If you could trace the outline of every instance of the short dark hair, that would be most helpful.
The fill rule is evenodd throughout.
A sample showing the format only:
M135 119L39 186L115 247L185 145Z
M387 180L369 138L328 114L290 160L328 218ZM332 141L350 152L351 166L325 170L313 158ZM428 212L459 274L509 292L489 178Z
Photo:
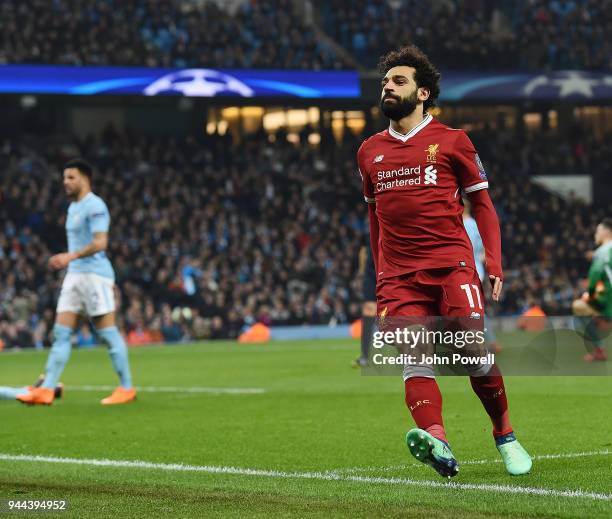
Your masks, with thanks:
M600 223L601 225L607 229L607 230L612 231L612 218L604 218Z
M80 173L84 174L86 176L91 180L93 173L93 168L90 163L85 160L81 158L76 158L71 160L64 164L63 169L64 170L69 168L73 168L78 169Z
M414 80L419 88L427 88L430 92L430 96L424 103L424 112L436 105L436 101L440 93L440 88L439 84L441 76L440 72L436 68L425 54L417 47L413 45L409 45L393 51L381 56L378 67L381 74L385 75L391 68L398 66L407 66L415 68Z

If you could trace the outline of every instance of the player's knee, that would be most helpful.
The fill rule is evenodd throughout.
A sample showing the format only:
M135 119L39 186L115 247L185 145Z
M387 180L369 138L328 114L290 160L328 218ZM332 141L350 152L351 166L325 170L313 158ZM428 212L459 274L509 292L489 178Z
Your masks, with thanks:
M408 364L404 366L403 372L403 376L404 382L411 378L420 377L435 378L434 370L432 366L424 365L418 365Z
M475 365L469 364L466 365L465 368L469 376L474 377L481 377L489 375L493 367L493 364L485 363L480 363Z
M598 314L597 310L591 305L583 299L575 299L572 304L572 311L573 315L580 317L587 317L599 315Z
M573 315L580 316L585 315L584 311L586 304L582 299L577 299L572 302L572 307L571 305Z
M407 323L395 321L392 322L379 324L379 330L384 333L391 332L393 335L393 340L387 344L394 346L400 354L410 355L420 358L433 354L435 350L435 345L431 342L429 342L427 334L428 328L424 324L418 323Z

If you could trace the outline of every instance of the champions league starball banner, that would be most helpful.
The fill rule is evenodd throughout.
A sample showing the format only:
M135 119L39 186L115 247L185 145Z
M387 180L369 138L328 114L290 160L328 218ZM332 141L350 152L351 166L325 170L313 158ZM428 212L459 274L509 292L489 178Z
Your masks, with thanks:
M440 101L464 101L468 100L481 101L487 100L494 101L517 101L521 100L558 101L586 101L590 100L597 101L612 100L612 72L591 72L567 70L541 73L536 72L530 73L513 72L507 73L481 72L443 72L442 77Z
M174 69L134 67L99 67L0 65L0 94L126 95L147 96L173 95L192 97L225 97L268 98L291 97L314 99L337 98L358 98L362 96L360 73L353 71L221 70L205 68ZM523 101L527 100L552 101L612 101L612 72L591 72L566 70L551 72L479 72L443 71L441 101ZM379 78L367 77L377 84L372 91L379 92Z
M352 71L329 71L315 72L268 70L220 70L203 68L174 69L122 67L93 67L2 65L0 69L0 93L25 94L102 95L127 95L148 96L175 95L193 97L243 97L247 98L268 97L329 98L358 98L361 94L359 73Z

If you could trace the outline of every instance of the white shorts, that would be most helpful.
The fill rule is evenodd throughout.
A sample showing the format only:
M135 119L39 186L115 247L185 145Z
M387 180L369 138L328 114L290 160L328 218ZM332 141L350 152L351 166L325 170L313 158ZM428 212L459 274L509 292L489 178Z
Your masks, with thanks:
M85 314L91 317L106 315L115 311L114 280L94 273L78 273L73 272L65 274L57 306L57 313L64 312L70 312L80 314Z

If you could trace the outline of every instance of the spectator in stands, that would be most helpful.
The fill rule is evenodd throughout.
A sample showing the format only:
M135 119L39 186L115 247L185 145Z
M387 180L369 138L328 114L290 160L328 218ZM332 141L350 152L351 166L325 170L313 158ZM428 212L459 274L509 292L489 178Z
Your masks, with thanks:
M291 0L243 1L235 12L230 12L231 5L213 1L195 2L168 0L149 2L138 0L78 0L64 1L32 0L26 3L19 0L5 0L0 7L0 63L33 63L79 65L121 65L161 67L272 68L313 70L347 68L348 64L306 24L302 15Z
M320 0L318 3L324 28L336 41L353 53L357 62L373 68L381 54L402 44L411 43L427 50L429 56L443 69L506 69L510 68L535 69L610 69L612 64L609 39L605 37L610 20L609 3L592 0L504 0L496 2L486 1L442 0L427 2L415 0L366 0L362 2L352 2L345 0Z
M177 322L173 320L171 314L165 313L162 318L162 322L161 331L163 338L164 342L170 343L175 342L180 342L183 338L183 331L181 327Z
M309 24L298 6L303 3L286 0L242 0L233 11L234 2L164 0L156 2L137 0L55 0L4 0L0 6L0 63L87 65L122 65L156 67L176 67L257 68L317 70L324 69L373 68L381 54L404 43L413 43L424 49L441 68L477 69L611 69L612 62L609 33L610 15L609 2L594 0L438 0L427 2L415 0L315 0L318 7L314 22L321 24L326 34ZM342 46L353 55L347 60L336 46Z

